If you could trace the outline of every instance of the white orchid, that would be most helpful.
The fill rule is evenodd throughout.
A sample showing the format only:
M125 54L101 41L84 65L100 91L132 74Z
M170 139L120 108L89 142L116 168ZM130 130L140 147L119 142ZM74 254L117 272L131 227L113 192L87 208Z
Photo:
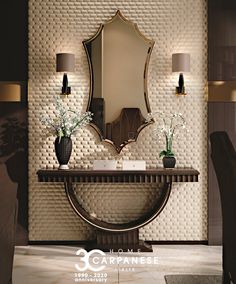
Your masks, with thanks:
M63 104L62 99L58 98L55 98L55 106L56 106L55 110L54 117L41 117L40 120L41 121L43 125L45 125L49 132L55 135L61 139L61 137L69 137L76 132L78 128L81 128L88 124L92 119L92 115L94 115L90 112L86 112L83 114L81 114L75 111L68 108Z
M163 113L158 112L153 114L149 113L146 119L147 122L154 120L154 114L158 114L162 121L162 124L156 128L156 133L159 139L163 137L164 135L166 144L166 149L160 152L159 156L162 157L162 156L169 157L174 157L174 152L173 154L172 148L173 138L176 134L177 129L181 128L184 129L186 128L186 122L181 113L175 113L170 115L167 119L165 118Z

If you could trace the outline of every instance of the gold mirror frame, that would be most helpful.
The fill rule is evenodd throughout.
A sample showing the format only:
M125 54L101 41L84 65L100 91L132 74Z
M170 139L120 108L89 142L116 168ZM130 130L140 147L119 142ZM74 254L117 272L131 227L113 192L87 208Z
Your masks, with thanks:
M94 78L92 64L90 55L88 50L87 45L94 41L101 33L105 25L114 22L118 18L127 24L133 27L134 31L145 41L149 43L150 46L147 53L144 69L143 75L144 85L144 97L146 108L148 113L151 113L150 104L149 104L147 84L148 67L150 59L151 53L153 49L155 42L149 39L144 35L141 32L138 28L137 24L132 22L125 18L118 9L116 13L111 19L107 21L103 24L100 24L98 31L89 39L82 42L85 50L89 66L90 78L90 83L89 98L87 107L87 111L89 111L91 105L91 101L93 97L93 88ZM118 146L111 140L104 138L100 129L95 123L91 122L90 125L98 134L102 142L106 142L113 146L119 154L123 148L129 143L136 142L140 132L143 129L150 124L151 124L155 121L151 120L146 122L139 127L136 133L135 139L130 139L124 142Z

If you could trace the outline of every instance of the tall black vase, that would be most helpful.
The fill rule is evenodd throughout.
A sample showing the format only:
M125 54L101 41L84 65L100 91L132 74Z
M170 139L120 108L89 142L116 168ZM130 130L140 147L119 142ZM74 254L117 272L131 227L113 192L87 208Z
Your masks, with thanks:
M57 137L54 144L55 144L55 150L56 154L59 164L60 164L59 169L69 169L68 164L71 155L72 149L72 142L71 138L67 137L61 137L61 139L58 138L60 137Z

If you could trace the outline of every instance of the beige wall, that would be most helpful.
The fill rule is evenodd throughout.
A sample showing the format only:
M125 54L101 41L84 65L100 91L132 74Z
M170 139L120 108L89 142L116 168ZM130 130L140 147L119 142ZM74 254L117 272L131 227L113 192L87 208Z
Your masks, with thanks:
M207 117L205 97L205 90L207 71L207 13L205 0L131 0L125 1L115 0L111 1L45 0L29 0L29 6L29 165L29 227L31 240L83 240L93 237L93 230L76 216L68 203L62 184L45 184L37 182L36 171L40 168L57 166L53 145L54 137L45 137L45 131L39 122L40 114L53 112L53 97L60 93L62 74L55 73L55 54L59 52L71 52L76 54L76 72L69 75L69 82L72 88L72 93L67 101L69 105L76 106L78 110L85 111L88 99L89 87L89 77L88 66L82 42L93 35L101 23L113 16L118 8L129 19L137 23L141 31L149 38L156 41L150 62L148 84L150 103L152 111L163 111L167 113L175 111L182 112L187 121L189 132L174 140L174 149L177 155L177 167L192 166L201 172L199 184L174 184L170 199L165 209L157 219L140 231L141 238L149 240L203 240L207 238ZM73 138L73 151L70 166L90 168L94 159L116 159L120 163L122 159L145 159L148 167L161 166L161 161L157 156L163 145L156 140L153 133L154 125L143 129L137 142L129 145L122 150L121 154L117 155L110 145L101 143L93 130L89 126ZM96 212L99 216L116 222L128 217L135 217L137 213L143 210L155 196L154 187L118 186L89 185L83 184L78 190L88 209ZM188 95L184 97L175 97L175 87L179 76L171 73L171 54L177 52L189 52L191 56L191 73L185 76ZM126 209L130 205L131 209Z

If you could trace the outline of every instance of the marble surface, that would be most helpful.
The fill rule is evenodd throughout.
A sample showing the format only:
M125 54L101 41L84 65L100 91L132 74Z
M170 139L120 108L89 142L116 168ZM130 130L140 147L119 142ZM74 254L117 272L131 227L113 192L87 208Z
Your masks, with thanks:
M134 283L139 284L143 283L154 284L165 284L164 275L173 274L207 274L220 275L222 272L222 247L215 247L200 245L153 245L154 253L106 253L105 257L98 254L93 256L97 256L97 261L103 262L105 268L99 272L95 272L86 269L83 273L75 268L76 263L80 268L84 267L84 262L81 255L77 256L76 251L80 248L69 246L38 246L16 247L14 260L13 281L14 284L61 284L84 283ZM90 258L89 262L95 268L102 266L93 265ZM132 257L135 261L132 265ZM120 256L120 263L117 262Z

